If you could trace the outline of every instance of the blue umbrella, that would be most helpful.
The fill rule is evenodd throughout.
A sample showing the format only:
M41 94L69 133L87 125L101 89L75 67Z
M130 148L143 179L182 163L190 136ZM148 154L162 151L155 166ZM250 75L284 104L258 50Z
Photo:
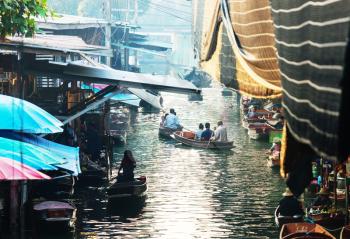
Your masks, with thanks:
M17 152L7 150L3 150L3 148L0 152L0 157L9 158L16 161L31 167L37 170L58 170L58 168L52 165L48 164L45 163L36 158L33 157L26 154L21 154Z
M27 156L31 158L36 158L38 162L42 162L43 164L56 165L62 164L67 162L62 157L55 153L41 147L40 147L27 143L14 140L1 137L0 138L0 151L8 152L9 153L13 152L13 154L23 155Z
M63 132L62 126L63 126L62 122L57 119L53 116L44 110L37 106L27 101L12 97L4 95L0 95L0 113L1 117L0 126L0 130L12 130L19 131L27 133L52 133Z
M41 147L50 151L58 155L63 159L68 162L55 166L71 171L74 176L76 176L81 173L79 157L79 147L72 147L56 143L45 139L36 135L32 134L21 134L16 132L10 131L0 131L0 137L3 137L24 142Z

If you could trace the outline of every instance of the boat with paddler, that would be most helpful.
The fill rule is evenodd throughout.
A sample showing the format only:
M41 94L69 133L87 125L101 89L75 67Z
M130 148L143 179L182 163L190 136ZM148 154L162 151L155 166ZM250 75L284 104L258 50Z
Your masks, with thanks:
M233 141L229 141L225 142L211 140L207 141L197 140L195 138L195 133L191 131L178 131L173 134L173 138L177 141L187 146L194 147L194 148L211 149L228 150L234 148Z
M165 127L161 125L159 128L159 136L166 138L172 138L171 135L175 133L177 131L182 131L183 127L182 126L176 129L172 129L172 128Z

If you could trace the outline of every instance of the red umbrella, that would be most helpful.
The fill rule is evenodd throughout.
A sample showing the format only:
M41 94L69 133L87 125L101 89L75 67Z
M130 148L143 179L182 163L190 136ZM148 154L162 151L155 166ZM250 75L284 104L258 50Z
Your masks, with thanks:
M0 180L24 180L45 179L50 179L49 175L44 174L33 168L21 163L11 159L11 158L0 157Z

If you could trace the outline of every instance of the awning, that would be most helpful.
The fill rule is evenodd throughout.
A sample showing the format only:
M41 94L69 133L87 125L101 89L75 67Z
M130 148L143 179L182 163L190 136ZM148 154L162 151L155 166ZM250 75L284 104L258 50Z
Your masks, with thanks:
M0 140L2 136L3 137L14 140L21 141L50 152L61 158L62 163L54 165L59 168L65 169L72 172L72 175L76 176L81 173L79 157L79 147L72 147L60 144L50 141L38 136L31 134L22 134L9 131L0 131Z
M124 45L129 46L135 48L141 48L149 50L158 51L166 51L172 49L172 45L167 43L154 41L146 40L133 40L135 41L130 41L126 44Z
M48 167L47 165L53 165L55 166L61 164L66 163L65 159L59 155L46 149L37 146L32 144L11 139L0 137L0 149L2 155L13 156L12 159L20 161L32 167L39 169L44 169ZM23 159L22 157L23 154Z
M7 37L5 41L3 42L0 41L0 48L7 50L17 51L19 50L26 53L43 54L53 54L64 55L68 53L83 53L91 55L113 56L112 50L102 46L86 44L81 38L76 36L58 35L42 35L38 34L34 37Z
M0 157L3 157L8 158L28 166L34 169L39 170L47 170L45 171L57 170L58 168L54 166L41 161L41 160L36 157L29 156L28 154L25 154L11 150L7 149L1 149L0 152ZM1 142L1 137L0 140Z
M138 107L140 104L140 98L133 94L128 93L124 92L121 92L112 97L111 100L119 101L120 102L130 105ZM95 94L109 85L101 84L94 84L88 85L83 83L81 86L82 89L91 89Z
M133 94L123 92L119 93L111 98L113 100L138 107L140 104L141 99L153 106L153 107L157 109L161 109L162 107L160 103L160 97L156 95L150 93L145 90L132 88L128 88L127 90ZM109 85L101 84L92 84L91 86L84 84L82 84L82 88L85 89L91 89L96 93L101 90L107 87Z
M196 88L192 83L169 75L157 75L136 73L95 66L85 65L81 63L73 62L64 63L41 61L28 61L25 68L25 71L33 74L50 76L72 80L77 80L85 82L104 84L115 85L122 87L142 89L148 90L163 91L178 93L200 93L200 89Z
M0 95L0 113L1 117L0 126L0 130L14 130L23 132L28 133L53 133L62 132L63 130L60 126L64 125L60 121L50 114L44 110L37 106L27 101L16 98L9 96L4 95Z
M161 103L160 102L160 96L155 95L150 93L145 90L133 88L128 88L129 91L143 100L151 105L155 108L157 109L161 109L162 107Z
M37 170L19 162L15 161L10 158L6 157L0 157L0 180L25 180L46 179L50 179L50 177L49 176L42 173Z

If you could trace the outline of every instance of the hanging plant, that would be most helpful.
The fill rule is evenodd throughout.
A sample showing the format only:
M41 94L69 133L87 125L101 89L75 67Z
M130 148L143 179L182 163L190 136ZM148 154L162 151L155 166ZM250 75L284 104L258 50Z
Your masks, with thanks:
M0 0L0 39L4 39L8 35L33 36L36 30L36 25L34 17L44 17L48 16L49 12L47 7L46 0Z

